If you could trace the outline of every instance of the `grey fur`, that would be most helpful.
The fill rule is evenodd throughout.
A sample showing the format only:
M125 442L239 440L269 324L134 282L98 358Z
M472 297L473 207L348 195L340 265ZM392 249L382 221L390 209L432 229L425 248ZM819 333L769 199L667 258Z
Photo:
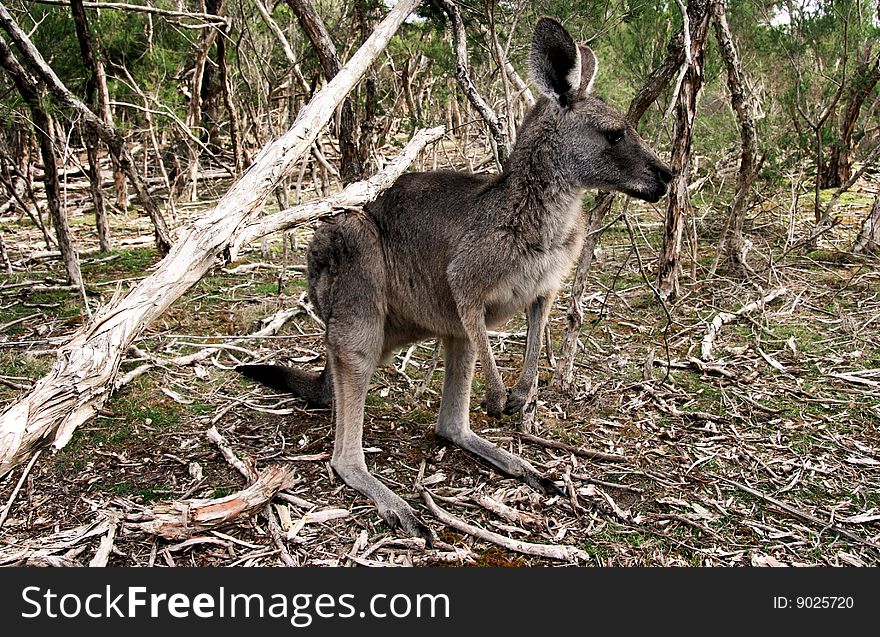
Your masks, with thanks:
M430 540L430 533L402 499L367 472L362 445L364 403L370 378L381 361L406 344L430 337L442 338L445 349L445 377L436 433L476 454L504 472L545 491L555 489L531 464L476 435L469 427L471 381L477 356L482 362L488 413L494 416L519 411L536 375L543 328L556 294L581 249L583 232L580 208L585 187L618 191L654 202L664 195L672 174L618 111L588 93L597 64L591 50L577 47L558 22L545 18L537 24L532 47L533 80L549 95L541 98L520 127L517 144L502 174L494 176L449 172L407 173L361 213L341 217L317 230L308 253L309 296L326 325L327 369L321 374L262 366L245 366L243 372L270 384L289 388L316 404L333 400L337 433L331 465L346 484L373 500L386 523ZM508 393L492 356L487 329L499 326L526 307L529 322L524 371Z

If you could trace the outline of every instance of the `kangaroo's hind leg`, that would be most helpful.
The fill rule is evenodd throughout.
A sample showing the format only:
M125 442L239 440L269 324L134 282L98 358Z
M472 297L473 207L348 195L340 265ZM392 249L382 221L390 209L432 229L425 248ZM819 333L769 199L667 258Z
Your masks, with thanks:
M424 538L429 544L432 538L430 529L419 520L410 506L368 471L363 450L364 407L370 379L382 356L384 341L384 272L378 243L369 228L349 228L350 234L339 241L338 266L332 288L327 324L327 360L332 379L336 431L331 466L344 483L373 501L382 519L392 528L401 528L410 535Z
M439 415L436 430L437 435L447 439L468 451L482 458L506 474L520 478L535 489L548 493L555 493L559 491L552 481L542 476L538 472L528 461L501 448L476 434L471 430L469 422L469 409L471 386L476 358L475 349L467 338L449 338L444 341L445 351L445 375Z

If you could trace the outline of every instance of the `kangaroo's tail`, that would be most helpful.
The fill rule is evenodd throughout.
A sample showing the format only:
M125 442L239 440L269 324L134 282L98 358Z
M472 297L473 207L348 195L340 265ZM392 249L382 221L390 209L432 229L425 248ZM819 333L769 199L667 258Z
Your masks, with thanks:
M329 407L332 401L332 383L330 370L327 366L321 372L306 371L279 365L261 364L257 365L239 365L234 369L241 374L279 391L289 391L302 398L312 407Z

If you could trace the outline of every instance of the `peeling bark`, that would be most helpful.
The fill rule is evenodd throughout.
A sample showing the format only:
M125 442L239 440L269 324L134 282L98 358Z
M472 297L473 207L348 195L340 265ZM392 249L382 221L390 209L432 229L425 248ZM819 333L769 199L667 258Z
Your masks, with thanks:
M712 5L713 23L721 54L727 70L728 87L730 92L731 102L739 125L741 141L741 155L735 195L730 207L728 220L719 241L719 246L711 270L713 274L722 255L738 265L745 266L741 261L743 253L743 229L752 185L756 176L758 164L757 159L758 144L757 133L750 103L746 93L744 77L741 62L730 31L726 16L724 0L715 0Z
M668 194L663 243L661 248L657 279L659 293L663 299L675 298L679 292L679 277L682 236L686 218L690 211L690 203L687 187L690 176L690 164L693 129L698 98L703 84L703 70L710 15L708 0L693 0L688 4L687 11L690 23L690 63L687 69L675 109L676 116L671 167L675 175Z
M880 194L878 194L869 213L862 224L859 234L852 249L853 252L859 254L871 253L875 254L880 253Z
M184 540L191 537L195 534L219 528L235 521L244 516L258 511L274 497L277 492L291 486L295 481L294 469L272 466L263 471L254 482L244 489L221 498L213 499L193 499L157 504L137 514L138 520L128 525L150 534L157 535L170 540Z

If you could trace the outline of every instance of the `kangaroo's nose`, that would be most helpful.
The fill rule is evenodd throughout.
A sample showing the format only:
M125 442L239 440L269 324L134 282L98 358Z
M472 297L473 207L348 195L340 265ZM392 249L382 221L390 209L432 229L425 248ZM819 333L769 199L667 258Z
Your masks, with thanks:
M658 166L654 169L657 176L663 183L668 185L672 180L674 176L672 172L664 166Z

